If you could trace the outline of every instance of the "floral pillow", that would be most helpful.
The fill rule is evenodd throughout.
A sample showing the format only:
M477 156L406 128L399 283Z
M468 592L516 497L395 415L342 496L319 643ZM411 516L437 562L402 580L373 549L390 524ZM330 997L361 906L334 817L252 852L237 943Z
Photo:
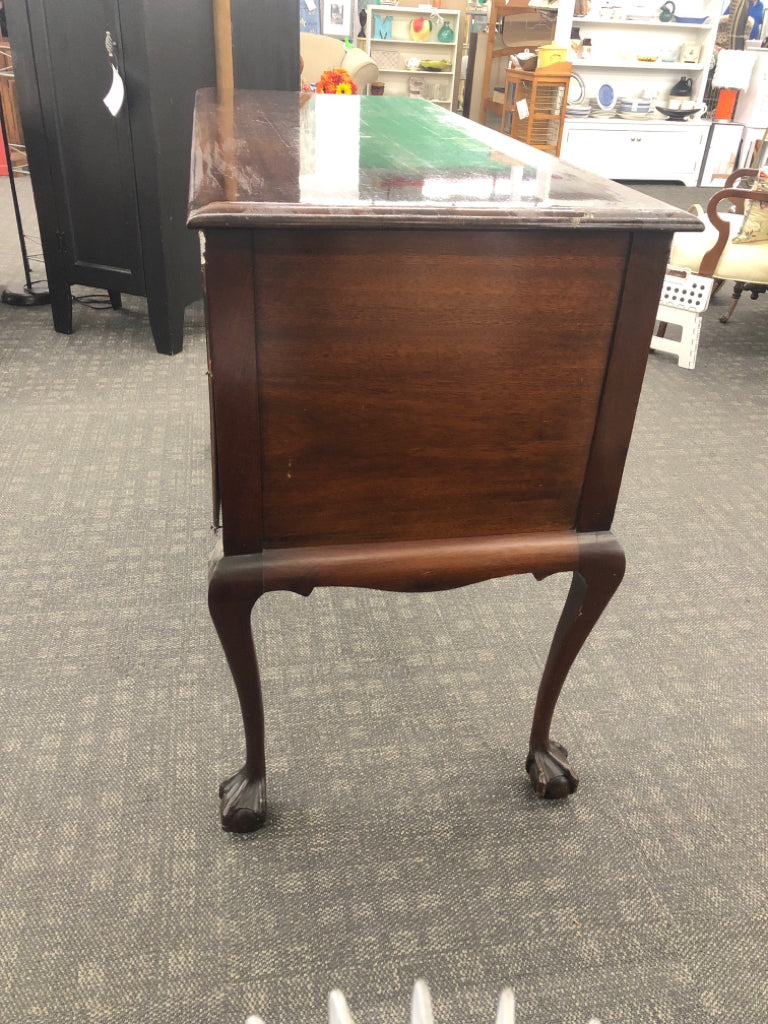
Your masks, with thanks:
M759 242L768 241L768 164L760 169L751 192L765 192L764 200L750 200L745 203L745 215L738 234L731 240L735 243Z

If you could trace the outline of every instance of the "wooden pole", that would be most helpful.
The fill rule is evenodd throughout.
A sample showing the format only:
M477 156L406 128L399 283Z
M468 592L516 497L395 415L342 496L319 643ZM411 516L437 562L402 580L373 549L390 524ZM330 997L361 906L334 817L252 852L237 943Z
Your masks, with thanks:
M213 4L216 75L218 102L218 127L222 177L224 190L227 200L233 201L237 194L237 186L234 161L235 144L234 135L234 76L232 38L231 5L230 0L212 0Z
M768 128L766 128L761 140L756 145L752 161L750 166L755 169L759 169L762 159L763 149L768 141Z
M230 91L234 89L234 76L232 38L231 7L230 0L213 0L214 32L216 75L217 87L220 92Z

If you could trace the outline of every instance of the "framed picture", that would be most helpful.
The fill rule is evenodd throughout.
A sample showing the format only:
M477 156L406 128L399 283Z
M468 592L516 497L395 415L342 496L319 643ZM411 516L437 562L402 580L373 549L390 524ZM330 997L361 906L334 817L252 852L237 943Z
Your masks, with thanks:
M322 0L323 6L323 34L335 36L351 36L353 29L353 0Z
M299 19L301 32L319 34L320 32L320 11L319 0L299 0Z
M692 43L682 45L680 60L685 63L697 63L700 59L702 48L700 44Z

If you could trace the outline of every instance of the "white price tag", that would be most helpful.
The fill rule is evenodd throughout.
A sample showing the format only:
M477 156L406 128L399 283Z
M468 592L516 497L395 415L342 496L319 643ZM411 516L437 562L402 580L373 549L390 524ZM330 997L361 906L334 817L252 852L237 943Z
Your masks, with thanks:
M305 0L308 11L312 13L316 10L317 6L315 0Z
M527 118L529 114L529 110L527 102L525 97L516 103L516 107L519 118L523 120Z
M108 92L103 101L112 115L116 117L123 104L125 95L124 83L115 66L112 64L113 78L112 83Z

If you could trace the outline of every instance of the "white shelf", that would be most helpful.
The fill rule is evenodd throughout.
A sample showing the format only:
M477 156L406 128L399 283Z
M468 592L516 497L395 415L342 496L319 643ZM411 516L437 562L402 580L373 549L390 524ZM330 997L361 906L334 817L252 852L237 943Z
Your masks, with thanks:
M376 52L380 50L382 63L404 63L408 59L432 60L443 59L450 61L451 67L438 71L418 67L413 69L400 66L391 68L379 65L379 76L386 84L386 93L392 95L410 95L409 79L417 77L427 85L431 80L440 83L437 91L442 98L438 99L428 95L423 97L427 101L452 110L456 90L457 62L459 58L457 49L461 34L461 14L459 10L436 8L427 10L416 7L371 5L367 7L366 50L376 61ZM432 21L432 38L421 40L409 38L409 24L414 17ZM388 29L392 38L376 38L376 14L390 22ZM447 25L454 35L451 40L441 40L433 37ZM401 53L401 61L392 60L392 54Z
M584 69L594 68L595 69L636 70L640 69L646 71L671 71L686 70L691 72L703 71L704 65L700 63L665 62L661 61L646 62L640 61L618 61L614 62L576 59L572 61L572 66Z
M642 20L601 18L592 15L572 19L571 24L579 29L582 37L591 37L592 54L572 60L573 70L584 77L587 93L594 94L600 83L600 75L615 75L629 95L642 95L650 89L660 97L669 93L680 77L692 79L692 101L700 106L703 102L707 76L719 23L720 0L700 0L700 14L709 20L704 24L665 22L652 18ZM688 45L699 51L696 61L684 61L680 58ZM652 61L637 60L637 54L657 57ZM673 61L662 60L665 55L678 57Z
M668 126L677 128L682 125L709 125L713 123L698 117L674 120L659 114L654 114L647 118L622 118L617 115L611 118L601 118L570 116L566 115L566 121L570 128L581 123L592 128L608 128L621 126L626 127L642 128Z
M681 32L690 30L709 31L712 23L698 24L675 22L662 22L658 20L637 21L626 19L613 19L584 17L585 18L574 18L572 24L576 26L588 24L608 28L651 28L665 30L674 30Z
M669 98L682 79L691 79L691 105L703 109L707 77L719 24L721 0L698 0L696 13L708 20L700 24L677 21L662 22L656 18L643 19L586 17L572 18L570 27L578 28L582 41L589 36L593 49L585 59L572 59L573 70L584 83L586 97L595 97L604 82L612 84L616 94L632 97L655 96L654 104L669 106ZM687 119L678 121L669 120L654 111L654 116L646 120L615 118L567 118L560 156L581 167L615 178L683 181L687 186L696 184L710 127L709 121ZM679 60L689 46L698 57L693 63ZM637 60L637 54L658 57L652 61ZM677 60L663 61L662 56L675 56Z
M452 69L447 69L443 71L432 71L423 68L405 69L398 68L390 69L379 67L379 74L415 75L433 78L444 77L453 77Z
M372 46L377 47L381 45L385 46L389 45L396 46L410 45L420 47L446 47L455 48L455 41L442 42L436 41L424 41L400 39L382 39L372 38L370 42Z

